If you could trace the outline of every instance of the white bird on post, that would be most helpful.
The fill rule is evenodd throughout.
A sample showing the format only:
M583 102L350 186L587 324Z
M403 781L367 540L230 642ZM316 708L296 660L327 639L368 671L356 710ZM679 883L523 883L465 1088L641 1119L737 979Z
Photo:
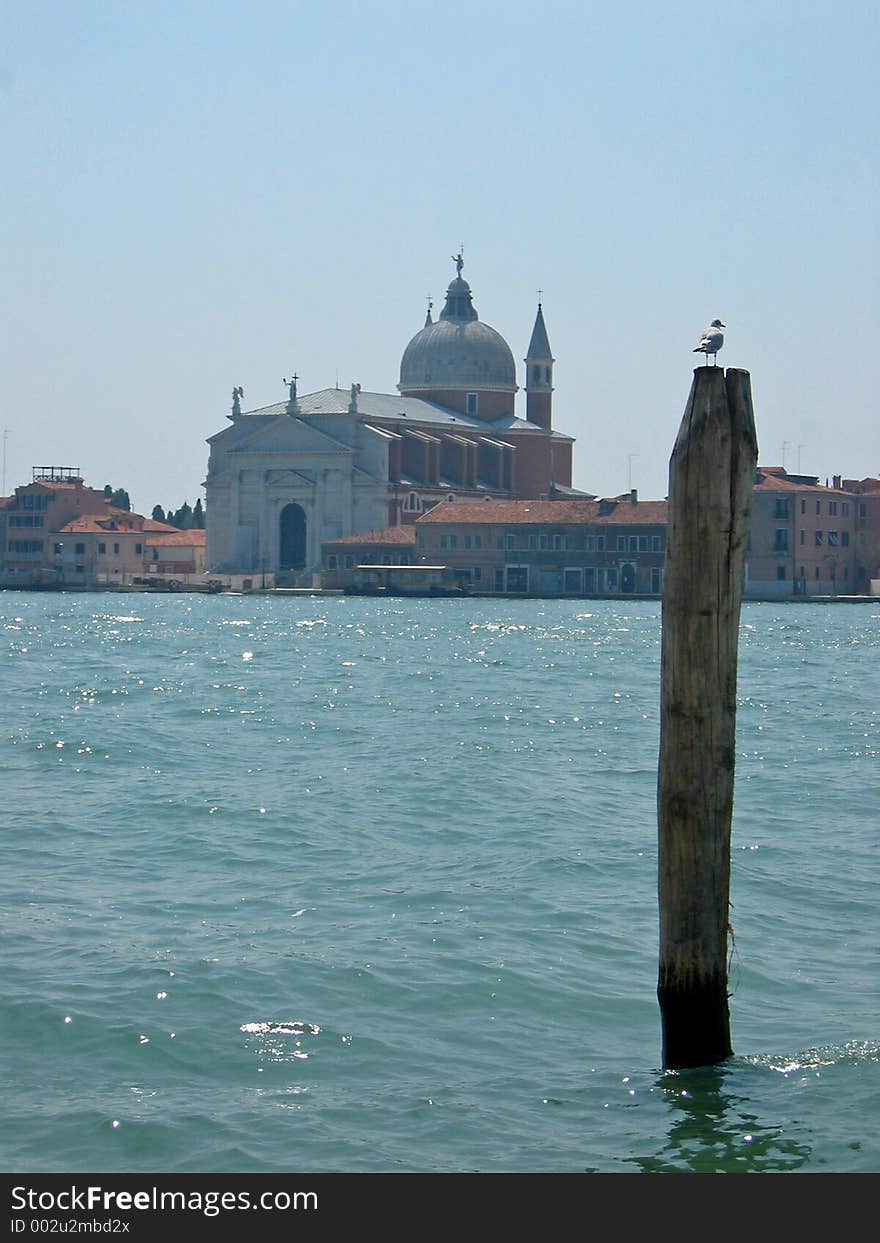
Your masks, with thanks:
M708 364L708 355L712 355L714 360L717 364L717 353L723 345L724 336L721 330L726 326L716 317L705 331L698 345L692 352L702 352L706 355Z

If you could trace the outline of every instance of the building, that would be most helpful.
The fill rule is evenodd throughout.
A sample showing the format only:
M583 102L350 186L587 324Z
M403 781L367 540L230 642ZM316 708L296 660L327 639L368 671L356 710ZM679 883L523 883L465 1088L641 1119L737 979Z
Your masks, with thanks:
M615 594L655 596L661 595L667 511L666 501L639 501L635 491L616 498L600 499L576 498L552 501L486 499L479 501L458 500L436 505L415 522L413 542L403 539L404 527L395 541L393 528L352 539L324 544L325 585L346 586L358 565L421 563L445 567L447 579L477 592L588 596Z
M295 377L291 378L287 401L245 413L241 409L242 389L235 388L229 427L211 437L206 489L207 555L211 572L259 574L277 583L294 581L319 569L323 543L411 522L443 499L471 500L488 496L510 499L582 496L571 487L573 439L552 428L553 360L542 309L539 304L526 358L525 419L516 416L517 376L512 352L501 334L480 320L459 257L440 317L434 322L430 306L425 323L403 350L397 394L364 392L356 383L348 392L335 388L298 396Z
M855 567L856 585L859 593L880 596L880 478L868 477L861 480L852 480L836 477L834 483L851 496L855 507L856 525L855 535L856 547Z
M87 587L129 584L146 574L187 580L204 572L205 531L182 532L167 524L111 506L103 491L86 486L77 467L33 467L31 483L16 488L14 494L0 502L0 584L9 587Z
M841 480L835 476L833 487L819 485L818 476L791 475L781 467L759 467L756 475L747 555L745 595L766 598L781 598L800 595L868 594L870 576L866 558L856 554L868 545L858 539L860 505L855 496L841 486Z

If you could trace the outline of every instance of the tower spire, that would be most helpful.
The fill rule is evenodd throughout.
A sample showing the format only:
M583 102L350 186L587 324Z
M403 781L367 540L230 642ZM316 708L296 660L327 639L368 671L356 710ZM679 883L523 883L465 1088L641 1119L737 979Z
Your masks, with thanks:
M539 297L536 316L525 360L526 366L526 392L527 420L550 431L552 425L553 359L543 314L541 298L543 291L538 291Z

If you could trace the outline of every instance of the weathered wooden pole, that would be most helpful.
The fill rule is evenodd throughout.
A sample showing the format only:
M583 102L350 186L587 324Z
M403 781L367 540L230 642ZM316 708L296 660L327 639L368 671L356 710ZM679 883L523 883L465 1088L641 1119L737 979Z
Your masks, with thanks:
M757 444L748 371L705 366L697 369L670 463L668 530L663 589L661 717L658 787L660 949L658 995L663 1027L663 1065L669 1069L715 1064L731 1055L727 976L731 820L733 804L738 633Z

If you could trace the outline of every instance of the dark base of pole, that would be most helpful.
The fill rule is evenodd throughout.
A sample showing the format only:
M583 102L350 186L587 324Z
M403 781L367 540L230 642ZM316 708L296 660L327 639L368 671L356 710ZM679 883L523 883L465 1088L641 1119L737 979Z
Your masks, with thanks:
M689 980L686 985L677 984L661 972L658 996L662 1019L663 1037L663 1066L667 1069L680 1069L717 1064L732 1056L726 978L719 976L706 978L699 981Z

